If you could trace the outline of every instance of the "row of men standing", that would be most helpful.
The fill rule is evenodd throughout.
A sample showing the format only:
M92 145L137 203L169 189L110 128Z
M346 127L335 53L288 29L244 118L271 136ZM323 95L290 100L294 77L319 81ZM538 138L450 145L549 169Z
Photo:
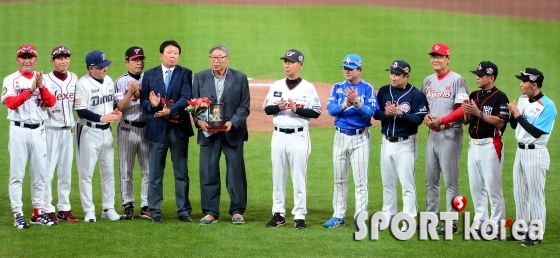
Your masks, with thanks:
M391 217L397 213L397 180L401 181L403 196L403 211L415 217L418 212L414 169L417 152L417 127L423 123L430 128L426 148L426 212L439 212L440 174L443 174L446 190L446 211L456 211L452 199L460 195L458 180L463 131L461 123L469 124L469 134L468 171L471 195L475 211L476 231L479 235L495 229L481 227L483 221L492 220L497 223L505 218L505 205L502 190L502 172L504 149L502 138L507 122L511 123L518 145L514 163L514 191L517 220L541 220L544 228L546 216L544 192L546 174L551 161L546 147L557 113L553 102L540 91L545 75L535 68L527 68L515 77L522 81L519 86L522 94L518 103L509 101L506 95L494 86L498 75L498 67L490 61L482 61L472 73L476 75L478 90L468 94L466 82L461 76L449 69L450 49L444 44L434 44L429 52L431 65L435 73L426 77L423 82L421 91L408 83L411 67L405 60L395 60L390 67L390 84L380 88L376 96L371 85L360 79L362 60L359 56L352 54L345 57L342 64L345 80L334 85L328 101L328 111L335 119L336 130L333 151L334 181L333 216L322 225L327 229L346 224L345 219L348 176L350 165L354 174L356 202L356 216L362 212L367 212L368 197L369 129L371 116L381 121L383 134L380 163L383 188L383 204L382 211ZM527 233L522 245L529 246L540 244L543 239ZM458 230L455 222L451 225L442 225L439 232L443 236L448 229L457 234ZM408 230L408 224L404 223L402 231ZM491 205L491 214L488 213L488 199Z
M77 75L69 71L71 52L64 46L55 47L51 53L51 61L55 67L54 71L46 75L33 71L38 59L35 46L22 44L15 56L20 70L4 79L2 101L9 108L8 117L10 121L10 196L15 228L29 228L23 214L21 193L26 164L29 158L32 189L32 203L34 210L30 223L50 226L58 224L59 220L80 221L71 212L69 198L74 136L76 140L76 152L81 200L86 222L95 222L97 218L92 196L92 177L96 163L100 166L103 218L112 220L133 219L135 202L132 192L132 174L135 159L138 155L142 176L142 185L139 215L158 223L162 223L163 177L168 149L170 150L174 173L177 216L182 222L192 222L187 162L189 137L194 135L189 114L184 110L190 97L209 97L212 101L225 103L224 112L228 134L205 135L199 133L202 207L205 216L199 223L208 224L217 222L219 211L220 178L219 173L219 160L222 150L228 160L227 181L231 199L230 213L234 224L243 224L247 198L243 146L248 137L246 122L250 100L247 78L245 74L227 67L230 51L223 45L216 45L210 51L210 61L213 68L196 73L193 84L192 71L178 65L181 48L176 41L170 40L160 44L161 65L143 73L145 56L142 48L134 46L125 51L125 63L129 71L113 81L106 73L111 62L99 49L88 53L85 59L88 73L78 80ZM110 124L117 121L122 204L125 212L122 216L115 211L114 162L113 139ZM58 164L58 215L52 203L51 182ZM196 126L206 131L207 122L195 118ZM74 110L79 118L74 135Z

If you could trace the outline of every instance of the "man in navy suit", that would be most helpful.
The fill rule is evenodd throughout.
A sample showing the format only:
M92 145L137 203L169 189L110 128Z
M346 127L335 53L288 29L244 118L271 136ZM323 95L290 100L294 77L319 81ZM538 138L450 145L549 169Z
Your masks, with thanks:
M194 116L195 125L199 129L197 142L200 146L200 179L202 212L206 215L200 221L201 226L218 222L219 212L221 180L220 178L219 163L222 151L225 155L227 168L226 175L226 183L231 202L229 212L232 217L233 224L245 224L243 216L247 203L247 185L243 151L244 141L248 141L248 133L246 121L250 111L250 96L247 75L241 72L227 67L230 58L228 48L223 45L215 45L210 50L210 61L211 69L204 70L195 74L193 86L193 98L207 97L214 103L223 103L223 117L225 121L226 132L207 133L208 122Z
M170 149L175 181L175 193L178 218L184 222L192 222L190 215L192 209L189 199L189 181L187 163L189 137L194 135L189 115L184 110L187 105L187 100L191 99L192 85L192 71L178 65L181 49L176 40L164 41L160 46L160 56L162 64L145 72L142 80L140 97L142 107L147 111L147 121L145 133L145 137L149 142L149 174L148 207L154 223L162 223L162 217L161 204L163 200L163 179L168 148Z

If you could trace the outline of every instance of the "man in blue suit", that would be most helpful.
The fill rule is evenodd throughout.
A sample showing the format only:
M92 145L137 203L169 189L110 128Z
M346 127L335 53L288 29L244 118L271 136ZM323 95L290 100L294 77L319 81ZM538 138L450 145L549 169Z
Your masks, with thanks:
M187 163L189 137L194 136L189 115L184 109L187 105L187 100L191 99L192 85L192 71L178 65L181 49L176 40L164 41L160 46L160 56L162 64L145 72L142 80L140 97L142 107L147 111L147 120L145 137L149 142L149 173L148 207L154 223L162 223L162 217L161 204L163 200L163 179L168 148L170 149L175 181L175 193L178 218L184 222L192 222L190 215L192 209L189 199L189 181Z
M227 67L230 58L228 48L221 44L212 47L209 52L211 69L204 70L196 73L193 85L193 98L207 97L214 103L223 103L223 115L227 132L206 133L208 125L206 121L193 117L199 132L197 141L200 146L200 178L202 211L205 216L200 221L201 226L216 223L219 217L220 195L221 182L219 164L221 153L225 155L227 168L226 175L226 183L230 198L230 204L229 213L232 217L233 224L245 224L243 216L247 203L247 184L243 152L244 142L248 140L248 133L246 121L250 111L250 96L247 75L242 72Z

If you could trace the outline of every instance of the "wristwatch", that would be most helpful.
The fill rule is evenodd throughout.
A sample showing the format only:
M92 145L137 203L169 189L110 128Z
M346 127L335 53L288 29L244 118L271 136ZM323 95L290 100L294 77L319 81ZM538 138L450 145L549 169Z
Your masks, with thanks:
M352 104L357 107L357 106L359 102L358 100L357 100L352 103Z
M484 113L482 111L477 115L479 117L477 118L482 118Z
M403 118L403 113L400 114L395 117L399 118Z

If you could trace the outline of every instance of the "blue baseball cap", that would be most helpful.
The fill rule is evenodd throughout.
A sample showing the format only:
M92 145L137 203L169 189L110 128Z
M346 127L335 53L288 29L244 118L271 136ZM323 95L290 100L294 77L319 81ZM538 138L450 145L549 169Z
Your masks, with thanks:
M406 61L402 60L394 60L392 64L389 69L386 69L386 71L390 71L395 74L408 74L411 72L411 68L409 64Z
M103 68L108 66L113 62L110 60L105 59L105 55L102 51L98 50L93 50L95 51L90 52L86 55L86 59L85 59L87 67L91 66L95 66Z
M344 57L341 67L345 67L350 69L354 69L361 68L362 66L362 58L359 56L355 54L349 54Z

